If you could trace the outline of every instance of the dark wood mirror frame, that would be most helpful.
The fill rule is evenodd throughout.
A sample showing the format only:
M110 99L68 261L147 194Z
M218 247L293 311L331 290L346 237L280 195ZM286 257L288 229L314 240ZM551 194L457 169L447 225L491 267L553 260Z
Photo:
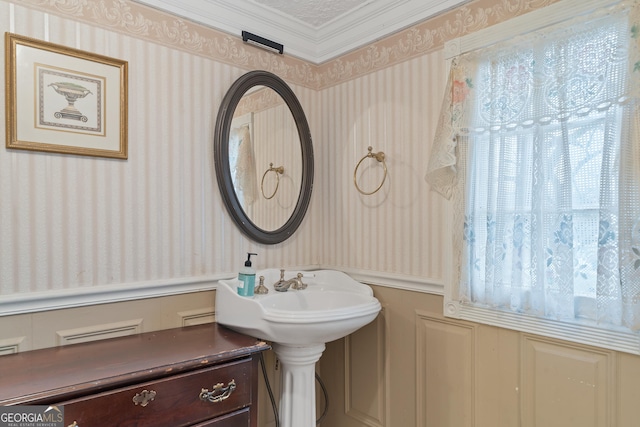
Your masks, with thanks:
M238 227L245 235L259 243L268 244L274 244L281 243L292 235L302 222L310 201L312 191L314 172L314 163L312 141L309 127L302 107L292 90L281 78L274 74L266 71L252 71L245 74L235 81L226 94L222 101L217 117L214 138L214 158L217 181L224 204ZM289 108L296 123L301 146L302 164L302 176L298 200L292 214L283 226L273 231L264 230L255 225L246 214L242 208L233 185L229 159L229 140L231 124L236 108L245 93L254 86L265 86L271 88L281 96Z

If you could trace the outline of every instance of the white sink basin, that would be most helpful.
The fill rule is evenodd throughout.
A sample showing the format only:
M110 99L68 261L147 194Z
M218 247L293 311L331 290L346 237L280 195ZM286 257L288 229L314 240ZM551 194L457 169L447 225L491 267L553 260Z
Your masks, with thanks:
M375 319L381 307L370 287L358 282L341 272L333 270L320 270L304 272L303 282L309 286L303 290L290 289L286 292L275 292L273 285L280 277L280 271L276 269L269 269L256 272L256 289L259 282L259 276L265 276L265 285L270 291L265 295L256 295L252 298L237 295L236 287L240 282L236 279L219 281L216 296L216 321L230 328L254 337L276 343L292 346L305 346L330 342L350 334ZM285 271L285 280L295 277L298 271Z
M237 294L238 279L221 280L217 289L215 309L217 322L230 328L254 337L272 342L274 351L281 363L280 421L282 427L316 427L315 366L325 348L325 343L348 335L375 319L382 307L369 287L354 280L342 272L331 270L320 270L305 272L302 280L308 287L302 290L275 291L273 285L280 279L280 271L275 269L257 271L256 288L261 275L265 277L265 285L269 290L268 294L244 297ZM284 275L285 281L295 277L299 271L286 271Z

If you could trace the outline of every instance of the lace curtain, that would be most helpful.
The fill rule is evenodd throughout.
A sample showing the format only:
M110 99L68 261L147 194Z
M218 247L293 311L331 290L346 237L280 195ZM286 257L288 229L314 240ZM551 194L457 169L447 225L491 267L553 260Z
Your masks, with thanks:
M230 168L232 172L232 181L236 190L239 200L245 211L257 198L257 176L254 149L251 137L250 126L245 124L237 128L232 129L230 133Z
M623 2L613 7L458 56L453 61L426 178L432 188L455 202L455 246L458 275L452 297L465 304L549 318L621 326L640 331L640 123L638 114L640 10L636 2Z

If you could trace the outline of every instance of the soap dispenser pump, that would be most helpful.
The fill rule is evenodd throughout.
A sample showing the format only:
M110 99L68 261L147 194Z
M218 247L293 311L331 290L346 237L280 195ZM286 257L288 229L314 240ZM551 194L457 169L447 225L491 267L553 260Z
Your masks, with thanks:
M239 285L237 289L237 293L242 296L251 297L254 295L255 279L256 274L256 270L252 267L251 258L252 255L258 255L255 253L247 253L247 261L245 262L243 267L241 267L238 275Z

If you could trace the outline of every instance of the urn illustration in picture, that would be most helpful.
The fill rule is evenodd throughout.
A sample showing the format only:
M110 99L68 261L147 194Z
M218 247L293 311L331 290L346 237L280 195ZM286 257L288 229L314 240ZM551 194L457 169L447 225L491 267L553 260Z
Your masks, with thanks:
M69 104L63 109L54 113L54 117L58 119L62 118L69 119L78 120L86 123L89 119L81 113L74 105L77 100L85 97L93 92L81 86L73 83L65 82L50 83L48 86L52 87L57 93L63 95Z

